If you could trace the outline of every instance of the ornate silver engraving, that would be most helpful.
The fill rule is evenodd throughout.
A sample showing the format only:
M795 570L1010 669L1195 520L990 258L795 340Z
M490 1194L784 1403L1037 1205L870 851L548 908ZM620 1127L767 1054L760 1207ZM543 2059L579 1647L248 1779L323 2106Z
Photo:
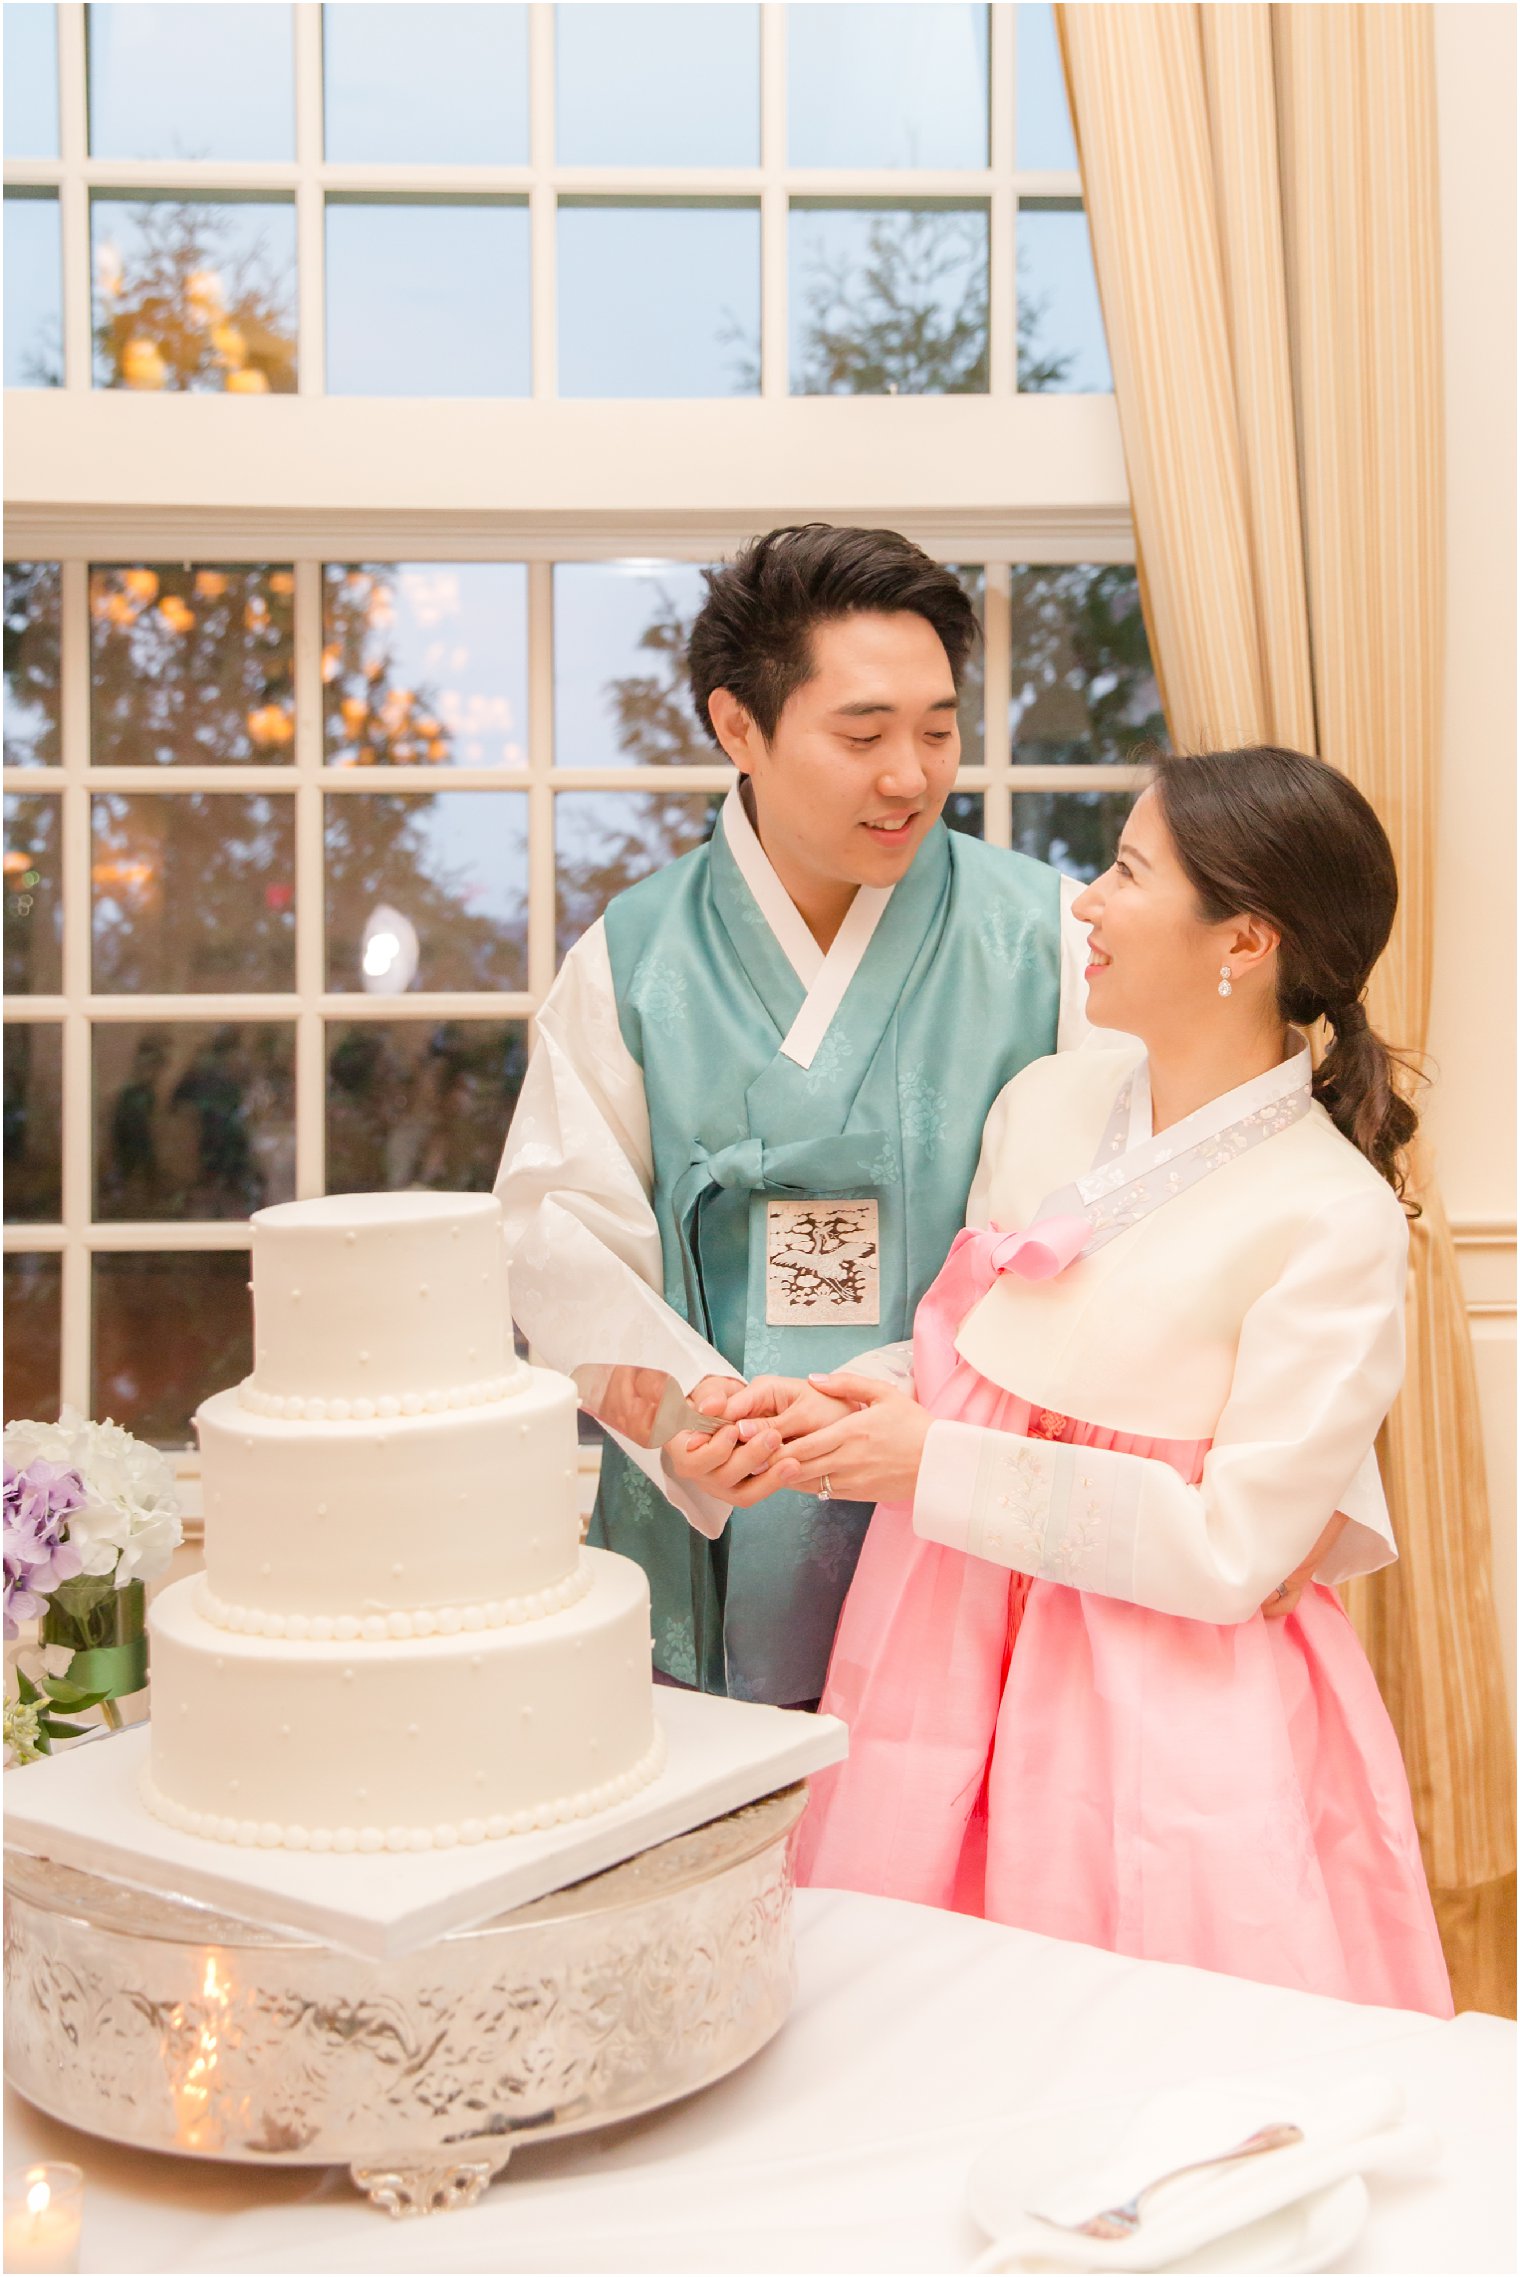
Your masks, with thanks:
M351 2178L377 2208L395 2217L413 2217L472 2205L505 2166L508 2152L498 2158L405 2168L388 2168L351 2165Z
M393 2194L397 2213L465 2203L501 2168L513 2143L622 2121L708 2084L754 2054L779 2028L793 1999L792 1855L807 1788L801 1784L652 1849L622 1866L407 1956L374 1963L238 1922L171 1895L139 1892L38 1859L9 1853L5 1932L6 2072L27 2099L73 2126L153 2150L266 2164L348 2164L380 2204Z

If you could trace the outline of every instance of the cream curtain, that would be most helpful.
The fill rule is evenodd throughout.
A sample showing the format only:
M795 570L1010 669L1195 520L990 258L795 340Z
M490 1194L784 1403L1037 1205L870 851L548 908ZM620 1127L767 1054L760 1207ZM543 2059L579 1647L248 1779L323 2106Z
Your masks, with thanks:
M1394 939L1373 983L1373 1015L1392 1043L1423 1048L1430 1000L1444 606L1442 424L1433 40L1429 7L1380 5L1058 5L1057 10L1128 469L1144 602L1171 736L1184 749L1275 741L1318 752L1350 774L1380 811L1398 858L1403 903ZM1450 1233L1428 1166L1417 1161L1406 1386L1379 1449L1402 1553L1398 1566L1353 1588L1350 1604L1400 1734L1459 1999L1493 2002L1503 1956L1473 1952L1474 1923L1503 1921L1503 1886L1515 1867L1513 1762L1491 1588L1489 1518L1470 1344Z

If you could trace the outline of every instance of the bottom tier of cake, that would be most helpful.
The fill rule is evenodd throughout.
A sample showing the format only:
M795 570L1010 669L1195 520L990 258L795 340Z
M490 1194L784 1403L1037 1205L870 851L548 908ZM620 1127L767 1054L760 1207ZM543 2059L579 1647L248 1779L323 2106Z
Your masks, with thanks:
M648 1783L659 1771L663 1748L653 1712L648 1584L639 1566L606 1552L582 1549L593 1574L587 1594L561 1612L503 1631L345 1643L274 1639L216 1628L199 1611L200 1576L174 1584L156 1599L151 1611L152 1717L145 1801L166 1822L210 1840L321 1850L423 1849L518 1834L610 1807Z

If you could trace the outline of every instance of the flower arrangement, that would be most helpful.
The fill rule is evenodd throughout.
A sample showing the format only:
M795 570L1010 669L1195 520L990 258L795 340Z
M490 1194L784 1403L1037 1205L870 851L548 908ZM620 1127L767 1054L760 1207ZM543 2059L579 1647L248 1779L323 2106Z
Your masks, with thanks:
M166 1457L111 1422L93 1423L66 1407L57 1423L18 1421L4 1430L4 1637L17 1641L23 1622L41 1621L40 1661L30 1669L15 1657L16 1693L5 1698L4 1741L9 1755L23 1764L51 1751L54 1739L79 1736L84 1728L66 1719L99 1705L108 1724L120 1728L119 1699L143 1688L147 1675L144 1584L162 1571L183 1536L173 1475Z

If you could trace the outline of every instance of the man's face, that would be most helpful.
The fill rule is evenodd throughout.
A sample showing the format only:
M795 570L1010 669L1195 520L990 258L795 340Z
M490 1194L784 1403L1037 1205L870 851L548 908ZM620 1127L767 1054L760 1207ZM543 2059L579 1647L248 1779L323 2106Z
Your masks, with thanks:
M960 757L956 691L947 655L937 633L917 612L858 613L815 629L811 637L814 674L788 699L769 745L753 733L730 756L752 779L761 838L773 860L835 884L890 886L903 877L953 785Z

